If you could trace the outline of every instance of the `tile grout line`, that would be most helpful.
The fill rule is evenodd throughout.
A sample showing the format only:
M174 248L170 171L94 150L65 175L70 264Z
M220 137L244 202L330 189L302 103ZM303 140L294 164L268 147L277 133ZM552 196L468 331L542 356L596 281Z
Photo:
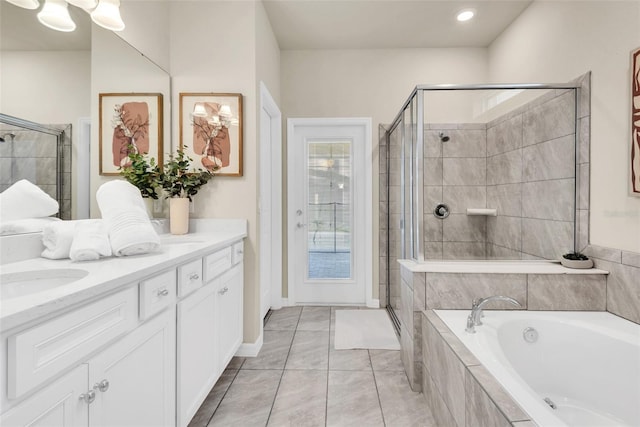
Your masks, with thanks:
M383 426L386 426L386 422L384 412L382 408L381 399L379 393L377 381L375 371L373 368L373 363L372 363L370 350L367 350L368 352L372 375L374 380L374 384L378 401L380 412L382 418L383 424Z
M302 308L298 317L298 321L296 323L296 327L290 343L289 349L282 369L280 378L278 382L278 385L274 394L273 400L265 423L265 427L268 425L270 418L272 414L275 403L282 381L283 376L286 369L286 366L293 344L302 313Z
M222 402L226 396L229 390L233 384L236 378L240 371L240 367L236 372L232 380L227 388L224 392L221 398L208 420L205 426L208 427L215 415ZM240 366L241 367L244 362L245 361L243 361ZM215 383L214 386L215 388Z

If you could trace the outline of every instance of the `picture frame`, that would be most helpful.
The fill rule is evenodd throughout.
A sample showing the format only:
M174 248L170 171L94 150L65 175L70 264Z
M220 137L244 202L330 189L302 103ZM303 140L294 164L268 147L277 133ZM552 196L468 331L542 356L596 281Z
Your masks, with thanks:
M241 93L179 93L179 105L180 149L193 159L198 167L212 171L218 176L239 177L243 176L243 98Z
M99 93L99 174L105 176L118 176L120 168L129 164L128 158L129 148L132 144L141 154L147 154L157 160L158 164L163 164L163 95L159 93Z
M630 105L631 109L631 139L630 162L630 176L631 180L630 190L632 195L640 197L640 48L636 48L631 54L631 101Z

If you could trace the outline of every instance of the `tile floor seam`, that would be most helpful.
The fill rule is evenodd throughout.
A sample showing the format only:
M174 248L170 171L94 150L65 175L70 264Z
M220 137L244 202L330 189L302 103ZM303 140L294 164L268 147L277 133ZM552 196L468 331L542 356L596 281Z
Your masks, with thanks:
M209 426L222 402L226 396L237 376L240 371L240 369L239 369L235 371L235 375L222 395L222 396L216 406L208 420L205 426ZM244 360L241 364L241 367L244 362Z
M280 377L278 383L278 385L274 394L270 409L269 408L269 413L265 422L265 427L268 426L273 410L278 393L281 385L285 370L283 369L281 372Z
M373 376L374 384L376 390L376 394L378 401L381 417L383 422L383 426L387 427L386 426L386 421L384 412L382 406L380 395L378 388L378 385L375 371L373 368L373 364L371 360L371 355L370 350L366 350L368 351L371 367L371 371Z

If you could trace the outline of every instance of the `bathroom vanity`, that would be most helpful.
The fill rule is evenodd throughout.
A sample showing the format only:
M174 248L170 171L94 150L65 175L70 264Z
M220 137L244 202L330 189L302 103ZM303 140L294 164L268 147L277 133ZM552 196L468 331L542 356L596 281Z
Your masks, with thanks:
M3 294L0 304L1 352L0 425L129 426L186 426L193 416L241 344L243 328L243 239L246 235L246 221L236 221L223 226L201 227L196 233L180 236L163 235L161 252L136 257L108 258L93 262L73 263L67 259L57 261L34 258L2 265L2 286L20 283L18 296ZM48 279L59 284L51 289L41 284Z

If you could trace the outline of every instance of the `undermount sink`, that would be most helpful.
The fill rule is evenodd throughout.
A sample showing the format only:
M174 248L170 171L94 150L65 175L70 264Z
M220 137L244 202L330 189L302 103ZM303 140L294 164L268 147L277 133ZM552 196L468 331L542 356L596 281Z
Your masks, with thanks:
M0 275L0 297L3 299L8 299L20 297L41 292L74 282L88 275L87 271L80 269L49 269L43 270L9 273Z

